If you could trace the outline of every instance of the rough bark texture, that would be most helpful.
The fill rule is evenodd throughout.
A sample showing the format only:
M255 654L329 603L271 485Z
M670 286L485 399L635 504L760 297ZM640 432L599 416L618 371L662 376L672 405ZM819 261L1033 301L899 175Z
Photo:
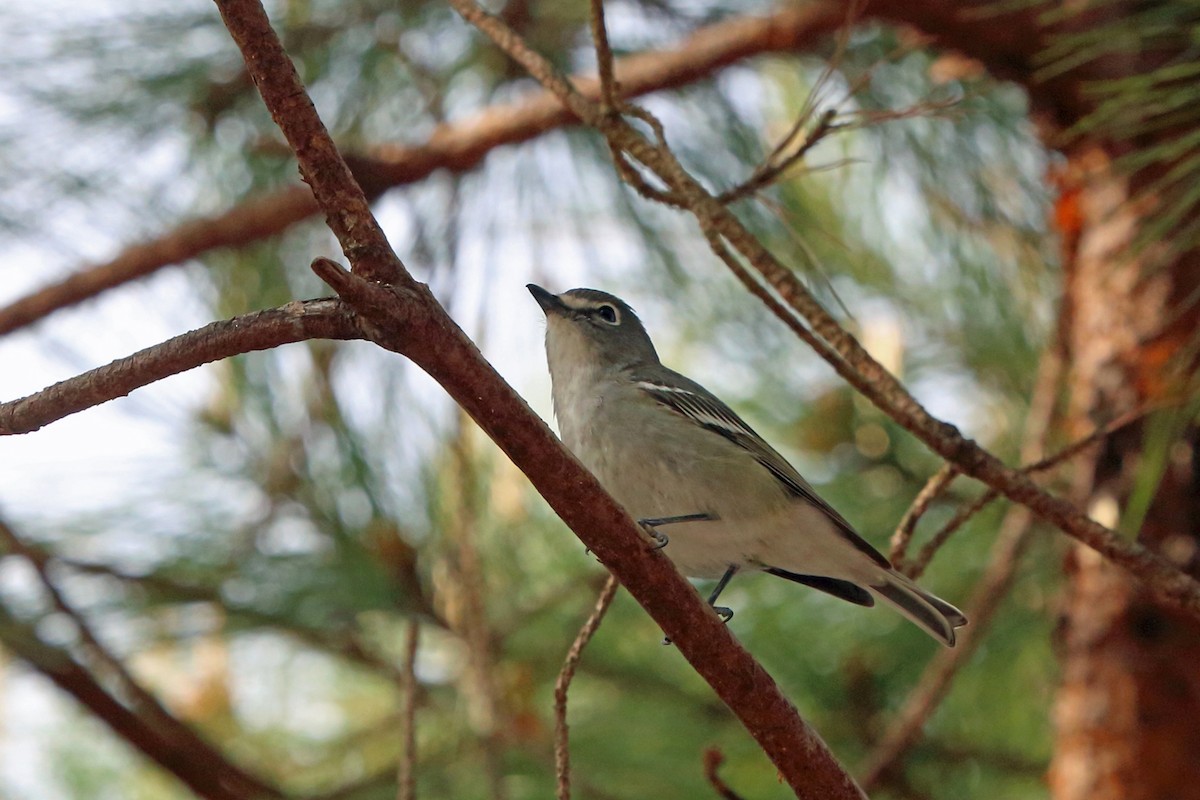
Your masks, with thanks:
M1056 800L1200 800L1200 762L1193 749L1200 736L1200 625L1157 604L1124 575L1086 549L1076 548L1067 561L1069 582L1060 629L1063 677L1055 708L1057 743L1049 780ZM1081 239L1067 284L1069 305L1068 330L1073 366L1070 405L1072 421L1081 427L1158 397L1170 387L1162 373L1184 339L1178 316L1173 313L1185 287L1195 281L1186 255L1148 277L1145 265L1131 258L1129 244L1140 226L1125 182L1111 177L1107 156L1097 148L1072 155L1080 180ZM1195 435L1192 431L1170 445L1166 473L1138 535L1141 542L1196 572L1196 553L1200 535L1200 489ZM1142 459L1146 428L1140 424L1112 439L1090 469L1079 475L1078 494L1094 515L1113 523L1124 512Z
M316 336L365 336L408 355L433 375L526 472L559 513L644 604L721 697L737 712L800 796L855 797L858 791L767 676L741 649L661 556L641 557L634 525L533 418L426 293L410 279L369 220L370 212L303 95L284 75L287 60L270 43L264 16L256 32L244 24L254 2L219 0L244 21L233 27L282 127L307 118L289 134L313 189L360 277L400 279L395 290L327 268L321 274L362 314L360 331L337 308L323 315L296 314L312 307L272 310L242 321L254 336L224 322L0 409L0 434L26 431L207 359ZM1151 600L1126 573L1087 548L1077 547L1068 561L1069 580L1061 630L1063 681L1055 712L1059 738L1050 778L1057 799L1200 798L1200 761L1193 749L1200 736L1200 624ZM1163 254L1129 247L1153 205L1130 199L1155 176L1146 172L1131 183L1113 173L1113 157L1175 135L1166 129L1147 142L1072 141L1066 190L1072 210L1063 283L1067 299L1063 328L1071 359L1070 439L1172 391L1167 369L1195 335L1197 316L1193 303L1200 282L1200 260L1195 252L1169 257L1148 270L1146 260ZM869 0L863 14L916 27L941 44L977 58L995 75L1024 83L1050 140L1092 111L1088 81L1141 73L1176 53L1128 54L1090 61L1049 81L1038 80L1039 54L1053 39L1030 4L933 0ZM64 304L218 245L238 244L280 229L318 208L299 190L289 190L248 224L243 216L229 215L139 249L48 302L0 320L0 331L21 326ZM1140 542L1196 574L1200 541L1200 437L1189 430L1168 448L1167 471L1139 534ZM423 149L389 153L355 173L369 195L440 166L466 169L496 143L519 140L568 121L569 115L547 96L538 98L464 154L438 139ZM792 49L829 29L841 16L807 9L776 14L777 27L752 22L705 39L692 69L711 69L752 52ZM1077 498L1107 524L1119 520L1142 462L1145 429L1135 428L1114 439L1080 478ZM57 654L35 648L25 658L45 661L52 676L132 741L176 773L174 750L124 718L119 704L88 700L93 690L64 672ZM1154 4L1120 0L1095 4L1088 14L1065 14L1055 25L1077 29ZM691 80L696 72L639 72L632 68L619 77L635 91ZM706 229L715 240L738 243L723 208L712 208ZM202 796L225 797L228 787L201 774L183 778ZM930 436L957 434L924 420Z
M818 736L801 717L763 668L750 656L660 551L647 552L644 533L495 371L424 285L414 280L387 243L362 194L319 119L259 0L217 0L217 5L273 118L289 141L329 225L355 269L350 274L328 259L316 259L313 270L361 315L362 325L376 342L407 356L437 381L528 477L555 511L655 619L684 656L745 725L798 797L826 800L860 800L865 797ZM381 276L391 279L390 285L370 279Z
M1067 560L1068 584L1060 629L1063 677L1055 708L1056 750L1049 777L1056 800L1200 800L1200 764L1193 747L1200 738L1200 625L1156 603L1124 575L1086 550L1077 547ZM1175 392L1171 376L1196 328L1196 310L1188 298L1198 285L1196 251L1169 256L1152 246L1140 250L1132 245L1142 225L1155 213L1155 198L1138 196L1165 164L1125 180L1113 174L1111 159L1130 148L1150 146L1176 135L1169 129L1144 142L1083 142L1068 152L1079 223L1077 247L1067 265L1065 288L1069 314L1064 322L1073 371L1070 379L1069 421L1079 429L1147 403L1168 399ZM1200 476L1194 428L1169 445L1166 472L1138 534L1139 541L1196 574L1200 524ZM1094 515L1113 523L1125 515L1137 472L1144 467L1147 426L1139 425L1110 440L1091 468L1077 475L1078 496ZM1135 74L1158 65L1165 54L1152 52L1119 58L1112 56L1091 66L1094 77ZM1128 13L1124 4L1110 4L1105 13Z
M1193 746L1200 740L1200 626L1155 603L1123 572L1088 548L1076 545L1067 563L1068 584L1059 633L1064 677L1055 709L1057 744L1050 775L1052 794L1058 800L1200 799L1200 761ZM1200 283L1200 254L1193 250L1168 256L1152 247L1139 251L1131 246L1144 221L1153 218L1155 197L1131 199L1172 165L1151 166L1129 180L1114 173L1113 158L1169 140L1181 131L1164 129L1135 142L1106 140L1101 132L1070 144L1068 173L1060 213L1065 245L1063 334L1070 350L1069 434L1079 435L1146 402L1169 399L1183 357L1183 375L1196 370L1194 341L1199 324L1195 296ZM1150 3L1121 2L1073 4L1070 13L1051 19L1032 5L873 0L867 13L917 28L938 43L980 60L994 76L1016 80L1029 90L1034 114L1050 143L1096 108L1087 90L1092 81L1141 74L1185 53L1151 46L1109 54L1044 81L1037 76L1038 54L1061 34L1091 30L1100 23L1149 11ZM1143 544L1196 573L1200 543L1200 436L1191 428L1169 446L1168 468L1137 537ZM1078 478L1076 498L1104 523L1115 524L1122 516L1143 456L1146 428L1138 425L1115 440Z
M0 336L36 323L46 316L172 265L181 264L220 248L244 246L276 236L320 210L307 186L291 186L247 200L222 213L189 221L160 236L128 247L107 262L87 266L0 307ZM417 183L439 169L461 174L475 168L491 151L503 145L523 142L578 120L546 91L485 109L478 113L434 128L426 140L418 144L387 143L373 147L365 154L344 157L368 199L395 187ZM844 20L844 10L831 6L806 6L802 8L784 8L768 16L735 18L699 29L675 47L631 55L615 61L621 96L632 97L694 83L733 63L760 54L797 51L814 45ZM578 75L573 79L583 94L598 96L598 82L594 76Z

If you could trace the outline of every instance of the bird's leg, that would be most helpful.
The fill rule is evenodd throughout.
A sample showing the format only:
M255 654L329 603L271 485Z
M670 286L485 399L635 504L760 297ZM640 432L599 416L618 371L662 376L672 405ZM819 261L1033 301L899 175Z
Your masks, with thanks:
M712 521L718 519L715 515L708 513L696 513L685 515L638 519L638 523L653 542L649 549L653 551L663 549L669 542L669 537L664 533L658 530L656 526L696 521ZM591 554L590 548L585 548L585 554Z
M737 572L740 567L731 564L716 585L707 600L708 603L722 620L723 623L727 623L735 613L729 608L716 606L715 603L721 593L726 587L731 579Z
M727 623L731 619L734 614L733 610L726 607L721 607L715 606L715 602L721 593L726 587L739 568L737 565L729 565L729 566L716 585L706 601L713 609L723 623ZM671 639L665 636L662 642L664 646L671 644Z
M669 536L657 530L657 526L695 521L711 521L716 519L715 515L708 513L696 513L694 514L642 519L638 520L639 525L644 529L647 534L655 543L650 549L655 550L661 549L669 543Z

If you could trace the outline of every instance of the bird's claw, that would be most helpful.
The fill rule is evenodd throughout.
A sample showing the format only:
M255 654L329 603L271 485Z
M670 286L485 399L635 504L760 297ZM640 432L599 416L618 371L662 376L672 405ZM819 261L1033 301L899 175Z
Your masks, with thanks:
M655 551L663 549L669 542L669 537L665 534L650 526L646 526L646 531L654 543L649 547L650 551Z
M731 620L734 615L733 610L727 607L712 606L713 610L717 615L723 624L727 624ZM672 640L668 637L664 637L662 641L662 646L668 646L672 644Z

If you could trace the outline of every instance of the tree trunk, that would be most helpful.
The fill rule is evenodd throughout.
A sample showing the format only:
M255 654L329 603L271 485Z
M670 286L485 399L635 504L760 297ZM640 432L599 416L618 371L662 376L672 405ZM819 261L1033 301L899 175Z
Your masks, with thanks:
M1079 545L1067 557L1068 584L1059 634L1063 678L1055 705L1056 747L1049 778L1055 800L1200 800L1200 631L1200 625L1153 602L1125 573ZM1130 246L1139 228L1138 213L1130 199L1137 190L1112 174L1107 153L1095 146L1070 154L1078 204L1079 238L1065 265L1065 332L1071 362L1069 423L1077 434L1171 393L1166 371L1195 330L1195 312L1176 314L1196 280L1194 254L1180 256L1159 269L1147 269L1146 259L1161 255ZM1163 478L1138 533L1140 540L1196 574L1200 526L1200 439L1191 427L1168 446ZM1099 521L1120 525L1139 472L1148 466L1144 443L1155 422L1131 425L1110 439L1093 462L1079 470L1076 496Z
M1194 21L1179 3L1113 0L1047 5L873 0L870 9L885 18L915 26L937 42L980 60L995 77L1015 79L1029 89L1032 111L1050 146L1061 146L1063 131L1076 130L1066 152L1068 167L1058 219L1064 230L1064 311L1060 330L1069 365L1068 439L1077 437L1147 404L1180 399L1181 377L1194 384L1200 346L1200 253L1194 245L1173 253L1161 243L1140 249L1133 244L1145 221L1153 220L1159 198L1143 194L1174 164L1152 164L1128 181L1113 166L1113 158L1175 141L1194 127L1194 115L1175 116L1174 128L1150 127L1122 138L1094 127L1081 135L1075 127L1097 109L1096 87L1167 65L1194 62ZM1090 550L1076 546L1067 559L1067 586L1058 636L1063 678L1055 706L1056 746L1049 777L1054 800L1200 799L1200 625L1154 604L1132 580ZM1163 477L1138 530L1140 540L1200 577L1200 438L1193 420L1167 443ZM1077 471L1076 499L1101 521L1115 526L1127 515L1136 475L1147 466L1145 440L1159 420L1129 427L1106 442L1104 451ZM1093 36L1099 26L1122 21L1124 41L1047 78L1045 53L1071 35ZM1147 13L1180 22L1148 29ZM1196 226L1197 209L1192 207L1179 226ZM1196 156L1193 150L1175 156L1182 160Z

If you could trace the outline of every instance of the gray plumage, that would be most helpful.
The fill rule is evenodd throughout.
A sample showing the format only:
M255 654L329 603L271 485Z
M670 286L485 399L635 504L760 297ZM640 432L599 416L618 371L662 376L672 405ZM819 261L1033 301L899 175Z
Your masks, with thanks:
M732 410L697 383L663 366L641 321L627 304L610 294L590 289L574 289L557 296L531 283L529 289L547 316L546 348L553 387L554 408L563 441L636 520L708 513L714 519L663 526L670 540L664 551L686 576L718 579L730 569L757 569L822 590L853 603L870 606L878 596L949 647L955 643L955 629L967 623L961 612L901 575L832 508L791 465Z

